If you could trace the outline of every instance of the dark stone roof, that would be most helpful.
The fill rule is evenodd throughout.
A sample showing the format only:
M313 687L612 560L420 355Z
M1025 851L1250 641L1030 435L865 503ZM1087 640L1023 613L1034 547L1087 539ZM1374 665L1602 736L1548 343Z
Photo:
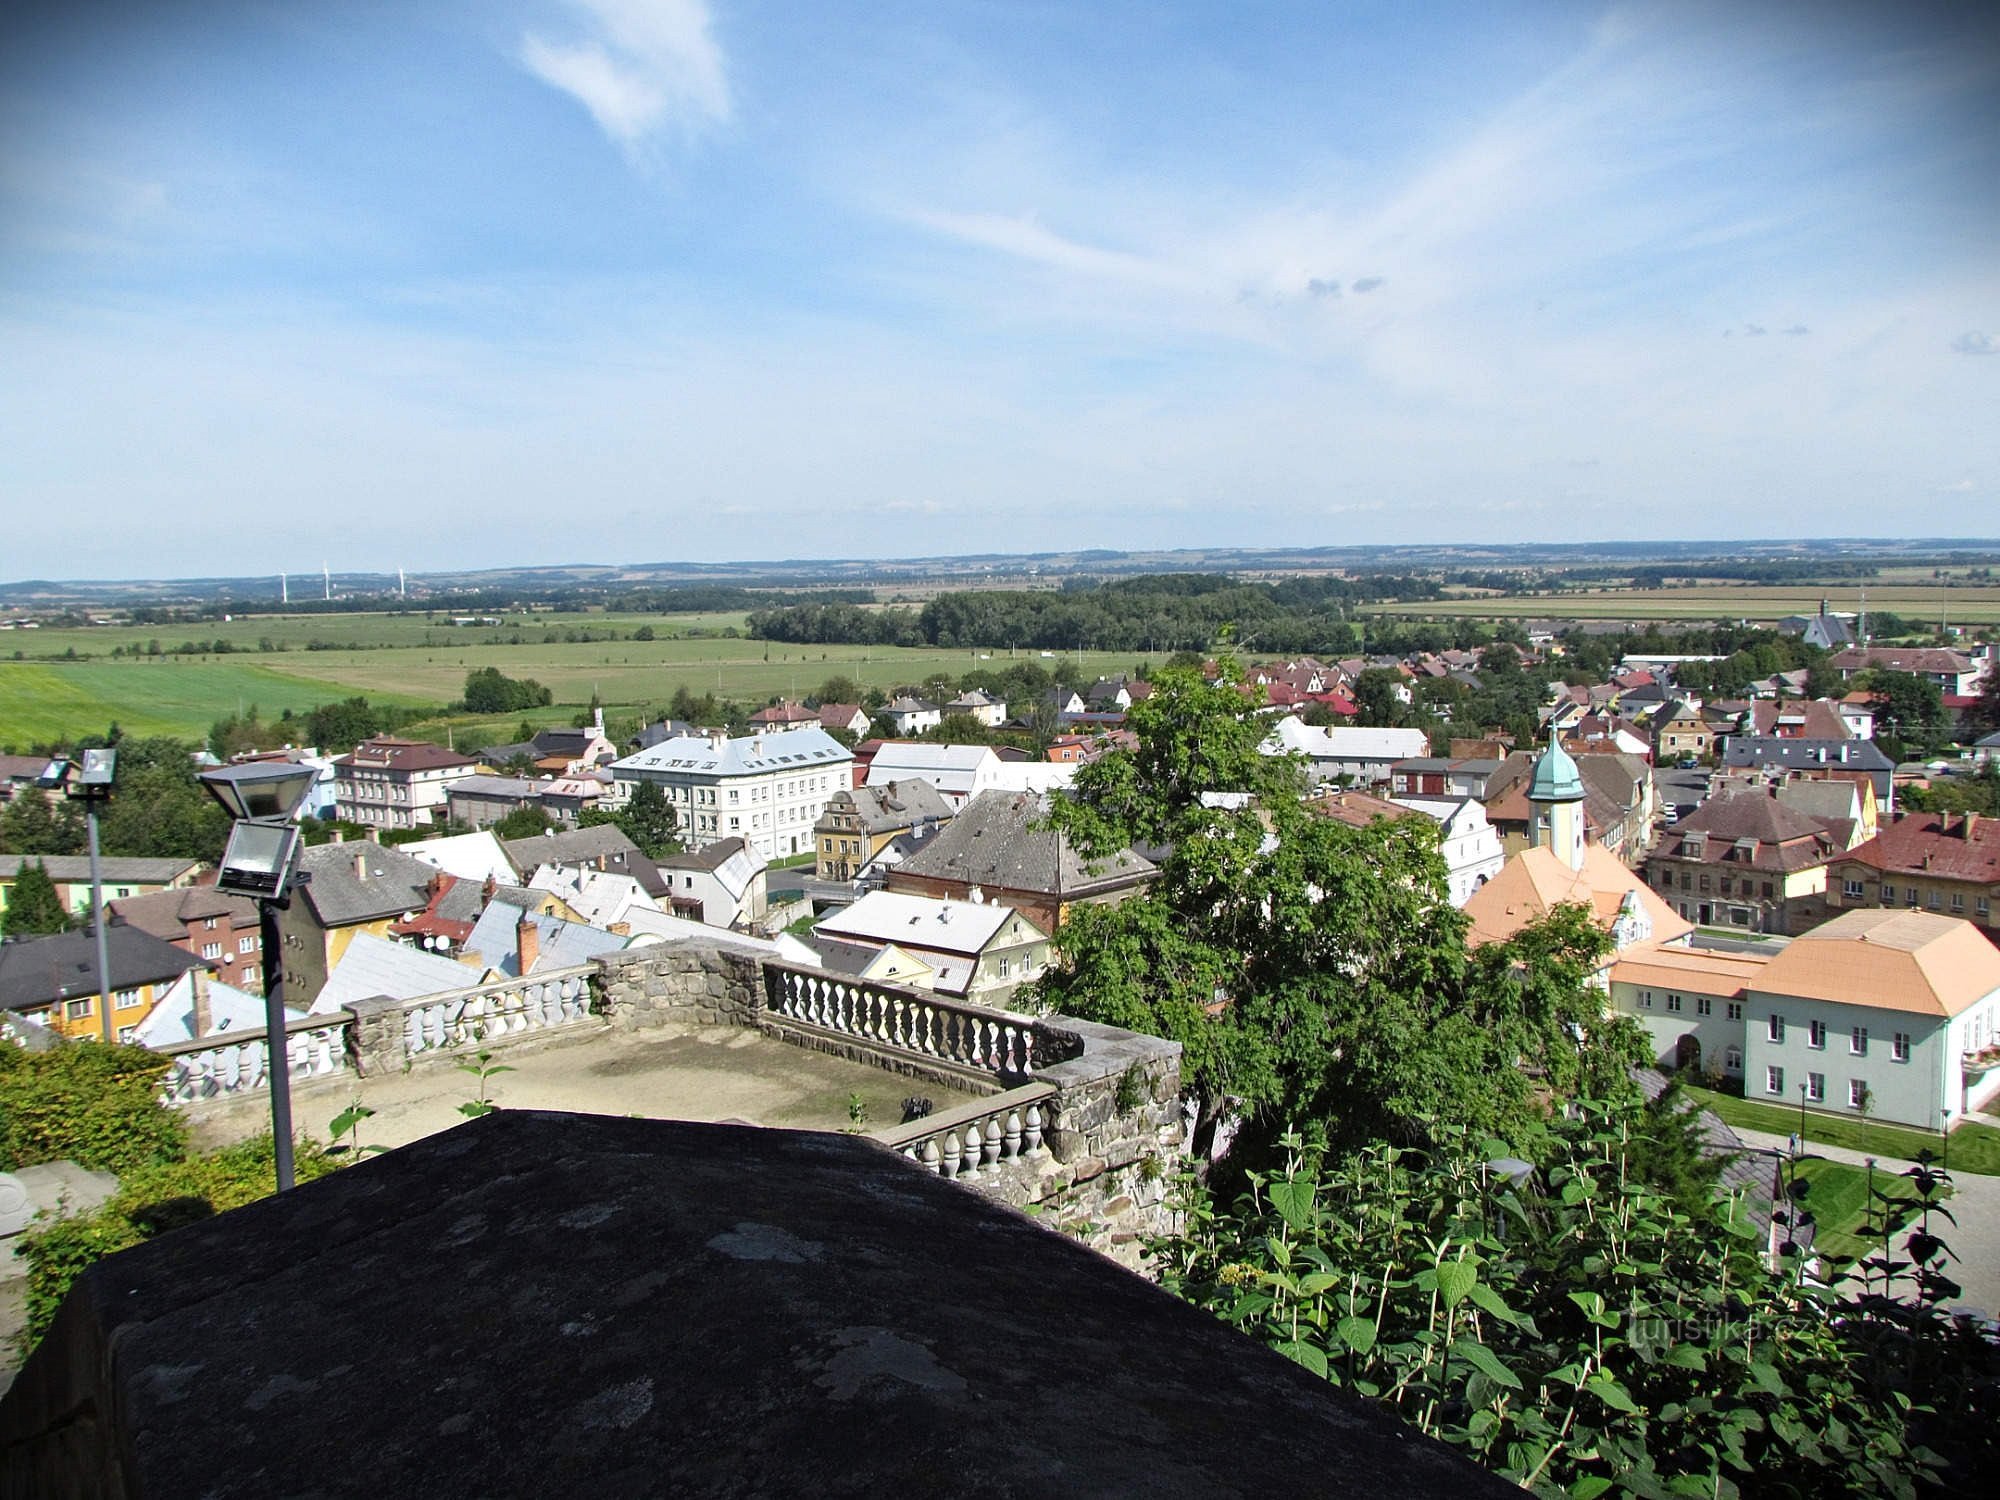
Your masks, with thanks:
M101 882L167 886L202 868L201 861L167 857L136 857L102 856L99 861ZM87 855L42 855L0 856L0 875L15 877L23 866L42 865L52 881L59 883L84 883L91 879L90 861Z
M1156 874L1153 863L1128 850L1098 861L1088 861L1056 830L1038 826L1048 815L1045 795L989 790L972 799L954 818L900 865L898 873L961 882L995 891L1023 891L1069 899L1136 884Z
M278 1196L198 1222L101 1261L82 1276L0 1409L0 1495L115 1493L157 1500L438 1496L1137 1496L1501 1497L1520 1493L1501 1479L1055 1231L863 1140L827 1133L502 1110Z
M333 928L424 909L429 902L430 882L437 873L436 868L398 849L365 840L355 840L309 847L301 853L300 867L310 878L303 893L322 927ZM365 879L357 867L366 866Z
M933 784L921 778L910 777L875 786L835 792L830 799L817 827L834 828L828 816L837 811L836 805L845 799L851 801L860 821L861 831L871 835L909 828L920 822L942 822L951 818L951 810Z
M1850 739L1839 740L1731 735L1725 740L1723 762L1727 767L1776 766L1797 770L1866 773L1871 777L1877 797L1886 800L1892 791L1894 763L1873 741Z
M534 871L547 864L592 868L633 877L652 896L659 897L668 894L668 886L654 862L646 857L623 830L612 824L600 824L591 827L556 831L533 837L502 842L503 851L525 878L532 878Z
M718 870L734 856L747 850L749 846L740 836L731 836L710 843L697 850L674 854L656 862L659 868L697 871L712 873Z
M96 993L99 988L94 935L88 929L49 936L0 943L0 1010L13 1011L41 1006L62 998ZM135 926L107 924L105 933L110 989L117 990L174 979L187 970L207 967L204 960Z

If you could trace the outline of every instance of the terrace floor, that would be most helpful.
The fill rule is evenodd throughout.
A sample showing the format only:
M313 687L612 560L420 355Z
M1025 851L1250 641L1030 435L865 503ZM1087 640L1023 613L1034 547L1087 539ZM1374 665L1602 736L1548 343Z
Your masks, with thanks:
M744 1027L689 1024L632 1032L609 1027L522 1044L493 1053L491 1064L508 1068L489 1077L486 1096L502 1108L538 1109L831 1131L852 1128L851 1101L859 1097L864 1129L877 1129L900 1121L902 1100L914 1094L934 1098L941 1110L959 1101L944 1087L783 1042ZM466 1052L456 1068L438 1062L406 1073L362 1079L329 1080L294 1089L294 1125L303 1134L328 1142L330 1121L353 1101L376 1111L360 1127L361 1144L397 1147L462 1123L461 1105L477 1097L482 1083L464 1068L476 1060ZM268 1098L260 1093L242 1102L195 1112L197 1143L213 1146L268 1126Z

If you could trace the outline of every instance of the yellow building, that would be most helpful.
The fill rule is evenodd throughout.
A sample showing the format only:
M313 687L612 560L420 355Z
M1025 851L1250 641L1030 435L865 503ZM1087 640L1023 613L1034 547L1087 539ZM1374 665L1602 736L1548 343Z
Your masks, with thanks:
M206 967L205 960L138 928L113 923L105 932L110 983L100 986L94 934L87 930L0 944L0 1009L29 1024L41 1025L69 1037L102 1037L100 990L108 988L111 996L114 1038L125 1041L163 995L190 970Z
M881 785L834 792L815 826L816 877L828 881L853 881L869 861L898 836L921 824L938 824L952 817L951 809L929 781L911 778Z

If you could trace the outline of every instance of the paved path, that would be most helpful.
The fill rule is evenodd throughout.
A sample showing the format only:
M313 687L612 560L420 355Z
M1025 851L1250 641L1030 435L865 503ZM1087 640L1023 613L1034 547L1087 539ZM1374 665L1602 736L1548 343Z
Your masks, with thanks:
M1957 1258L1950 1272L1965 1290L1958 1304L1978 1308L1989 1314L2000 1313L2000 1178L1970 1173L1953 1174L1953 1195L1946 1205L1957 1222L1939 1225L1941 1234ZM1788 1137L1736 1127L1736 1133L1750 1149L1781 1152L1789 1149ZM1860 1151L1808 1141L1808 1154L1863 1167L1869 1158ZM1899 1174L1915 1163L1891 1157L1875 1156L1876 1168Z

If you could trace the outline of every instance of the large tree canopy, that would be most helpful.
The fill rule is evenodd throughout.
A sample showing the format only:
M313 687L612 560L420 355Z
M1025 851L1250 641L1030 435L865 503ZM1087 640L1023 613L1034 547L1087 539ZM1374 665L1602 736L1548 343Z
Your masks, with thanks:
M1214 683L1190 669L1165 669L1128 720L1140 744L1087 765L1051 817L1090 856L1135 843L1165 850L1157 883L1116 906L1080 906L1058 936L1060 962L1040 981L1039 998L1053 1009L1181 1041L1184 1083L1198 1108L1198 1145L1226 1109L1240 1109L1261 1134L1316 1122L1343 1139L1419 1138L1426 1119L1447 1115L1480 1129L1518 1128L1533 1117L1537 1090L1614 1087L1635 1052L1628 1029L1603 1020L1601 996L1588 982L1606 939L1581 910L1563 912L1507 943L1468 953L1465 917L1450 905L1437 827L1428 817L1388 818L1360 828L1313 814L1299 799L1297 765L1259 752L1267 721L1250 711L1226 667Z

